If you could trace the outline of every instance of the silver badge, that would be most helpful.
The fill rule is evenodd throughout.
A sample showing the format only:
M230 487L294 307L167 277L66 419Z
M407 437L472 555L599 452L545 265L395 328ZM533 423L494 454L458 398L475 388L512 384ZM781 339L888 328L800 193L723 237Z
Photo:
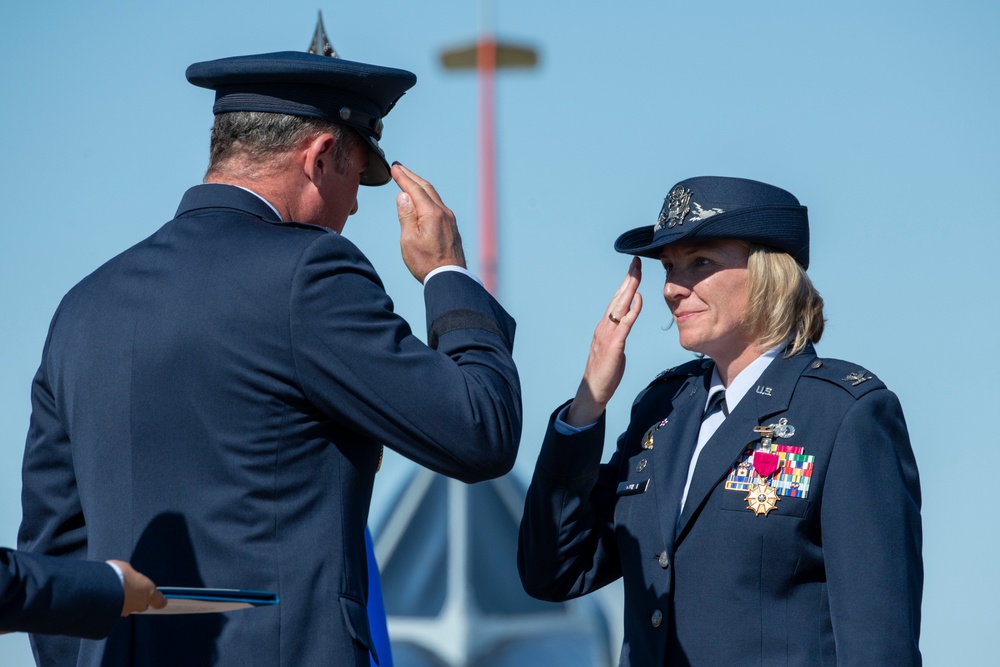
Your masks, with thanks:
M791 438L795 433L795 428L793 425L789 424L786 418L781 418L777 424L772 424L774 435L775 437L784 438Z
M667 200L661 212L654 228L654 233L664 227L671 228L684 222L684 219L690 211L689 204L692 193L690 189L677 186L669 193Z
M654 233L665 227L672 228L679 225L683 225L685 221L698 222L723 212L723 209L714 207L706 210L696 202L691 202L692 190L677 185L670 193L660 213L654 228Z
M866 373L868 372L862 370L854 373L850 373L847 377L843 378L843 381L848 381L852 382L852 386L857 386L873 378L874 377Z

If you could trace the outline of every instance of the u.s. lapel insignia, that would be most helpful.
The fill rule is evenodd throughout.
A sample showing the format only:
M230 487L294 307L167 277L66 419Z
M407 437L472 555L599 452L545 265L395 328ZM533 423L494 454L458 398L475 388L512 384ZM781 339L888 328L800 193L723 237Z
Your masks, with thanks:
M851 373L842 380L845 381L852 382L852 386L857 386L866 381L873 379L873 376L869 374L866 371L862 370L857 372Z
M745 499L748 503L748 509L754 512L756 516L765 515L776 508L777 502L779 498L774 489L765 482L762 482L750 490Z
M768 397L772 396L773 389L771 387L767 387L759 384L756 388L756 393L761 395L768 396Z
M641 444L642 448L649 450L653 449L654 441L654 435L660 428L668 423L668 419L666 418L650 427L643 436Z

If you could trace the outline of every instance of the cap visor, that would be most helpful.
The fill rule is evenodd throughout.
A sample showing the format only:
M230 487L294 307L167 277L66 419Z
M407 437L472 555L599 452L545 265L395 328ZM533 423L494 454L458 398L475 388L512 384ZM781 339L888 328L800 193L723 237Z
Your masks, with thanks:
M655 258L659 258L659 248L666 244L665 240L658 243L653 243L653 225L648 225L643 227L635 228L620 235L614 245L615 250L620 253Z
M391 180L390 169L389 165L374 139L369 136L359 132L359 134L365 142L368 149L369 158L367 167L361 175L360 184L367 186L379 186L387 184Z

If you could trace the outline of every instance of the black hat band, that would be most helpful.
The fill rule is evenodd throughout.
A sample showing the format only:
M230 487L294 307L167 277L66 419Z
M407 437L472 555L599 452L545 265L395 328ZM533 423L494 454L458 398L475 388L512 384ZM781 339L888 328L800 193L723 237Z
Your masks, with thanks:
M213 114L241 111L270 112L291 115L323 118L339 124L346 125L381 140L383 125L381 117L365 100L340 92L331 93L329 87L282 84L258 84L219 86L216 90L216 99L213 108Z

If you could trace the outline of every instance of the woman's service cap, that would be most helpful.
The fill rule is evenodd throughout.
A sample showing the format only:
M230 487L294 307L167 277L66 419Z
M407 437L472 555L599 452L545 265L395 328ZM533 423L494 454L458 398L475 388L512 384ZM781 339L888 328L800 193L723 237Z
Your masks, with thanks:
M658 258L662 247L675 242L715 239L736 239L771 247L789 254L804 268L809 268L809 233L807 209L789 192L761 182L740 178L704 176L681 181L670 190L655 224L633 229L619 236L615 243L615 250L621 253Z
M301 52L290 51L225 58L192 64L186 71L187 80L194 85L215 90L216 96L213 112L217 114L236 111L268 112L327 119L355 130L367 144L370 156L368 167L360 178L363 185L382 185L390 181L390 168L380 144L384 118L403 94L416 83L416 76L409 71Z

